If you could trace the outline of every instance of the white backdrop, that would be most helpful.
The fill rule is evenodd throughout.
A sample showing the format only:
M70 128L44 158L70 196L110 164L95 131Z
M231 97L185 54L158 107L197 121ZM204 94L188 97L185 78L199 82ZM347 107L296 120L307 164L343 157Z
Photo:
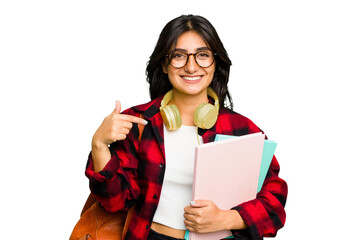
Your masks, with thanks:
M289 183L286 226L278 232L277 239L353 239L358 233L360 211L357 198L359 162L359 111L360 49L360 9L358 1L322 1L318 0L288 1L242 1L227 3L219 1L132 1L40 1L14 1L0 2L0 107L1 191L0 203L2 239L68 239L89 192L84 170L92 135L102 121L114 108L116 99L122 101L123 109L149 100L145 74L146 64L163 26L172 19L182 14L200 14L210 20L218 31L233 63L230 78L230 87L236 110L251 119L279 144L276 152L281 168L280 176Z

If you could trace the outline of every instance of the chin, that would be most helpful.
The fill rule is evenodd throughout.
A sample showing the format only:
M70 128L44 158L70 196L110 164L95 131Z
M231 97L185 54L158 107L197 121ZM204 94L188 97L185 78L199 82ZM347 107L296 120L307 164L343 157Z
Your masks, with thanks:
M177 87L177 91L178 91L185 94L192 95L197 95L205 91L206 93L207 91L207 89L208 85L206 86L186 86L179 89Z

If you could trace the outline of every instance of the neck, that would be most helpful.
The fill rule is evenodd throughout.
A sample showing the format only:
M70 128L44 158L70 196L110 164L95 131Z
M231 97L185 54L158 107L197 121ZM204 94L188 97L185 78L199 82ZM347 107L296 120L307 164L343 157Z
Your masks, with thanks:
M207 91L204 91L198 94L194 95L192 95L184 94L174 89L172 101L171 99L170 104L175 104L178 108L180 112L182 120L183 125L191 126L195 126L194 121L194 114L196 110L197 107L202 103L207 103L208 101L207 95Z

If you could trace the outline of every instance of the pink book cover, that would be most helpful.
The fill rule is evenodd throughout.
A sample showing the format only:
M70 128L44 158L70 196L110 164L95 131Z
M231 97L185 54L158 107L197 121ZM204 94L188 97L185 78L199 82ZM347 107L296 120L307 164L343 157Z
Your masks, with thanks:
M227 210L242 203L256 198L265 134L259 133L255 133L243 136L196 146L195 154L194 173L192 192L192 200L202 199L203 200L212 200L220 209ZM231 236L231 231L218 231L220 232L207 233L203 234L190 232L190 240L215 240L225 238Z

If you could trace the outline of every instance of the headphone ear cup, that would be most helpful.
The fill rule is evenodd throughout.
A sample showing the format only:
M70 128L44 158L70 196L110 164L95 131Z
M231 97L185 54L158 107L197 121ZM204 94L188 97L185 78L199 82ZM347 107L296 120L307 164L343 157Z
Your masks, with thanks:
M179 111L176 105L168 105L164 107L160 110L160 112L161 116L166 127L169 131L172 131L177 129L181 127L182 123L181 116Z
M217 120L218 112L217 108L213 105L209 103L201 103L197 108L194 114L194 121L195 125L203 129L209 129L214 126Z

